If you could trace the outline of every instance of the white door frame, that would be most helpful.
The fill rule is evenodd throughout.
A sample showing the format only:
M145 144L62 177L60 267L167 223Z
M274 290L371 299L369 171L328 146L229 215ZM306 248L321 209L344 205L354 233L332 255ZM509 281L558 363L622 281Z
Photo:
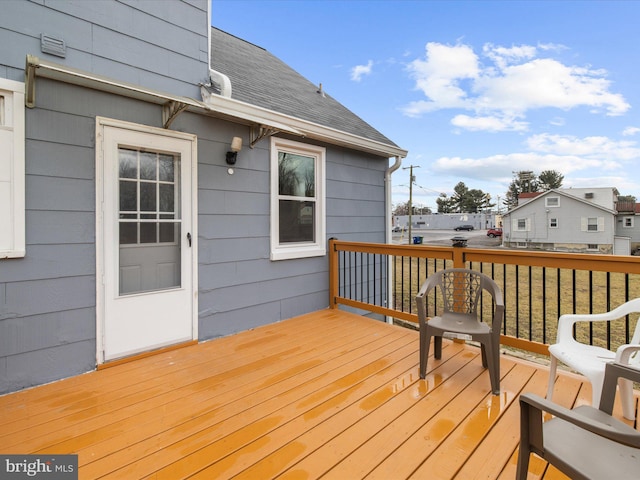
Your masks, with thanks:
M190 197L191 205L191 266L192 336L192 340L198 340L198 268L197 196L197 135L191 134L101 117L96 117L96 254L96 360L98 365L105 363L105 339L104 335L105 315L105 248L108 242L117 242L116 238L108 239L104 238L105 230L105 190L104 127L114 127L144 133L191 141L191 193Z

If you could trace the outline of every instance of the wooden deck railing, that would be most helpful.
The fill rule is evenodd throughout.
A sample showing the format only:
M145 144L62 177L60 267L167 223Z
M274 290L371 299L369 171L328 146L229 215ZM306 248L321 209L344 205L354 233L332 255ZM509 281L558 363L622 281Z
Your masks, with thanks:
M548 354L547 345L555 341L557 322L560 315L567 313L595 313L607 311L624 302L640 296L640 257L479 248L414 245L396 245L349 242L332 239L330 243L330 306L335 309L340 305L416 323L415 297L421 285L429 274L443 268L462 267L479 270L492 277L502 288L505 300L505 317L501 342L505 345L541 354ZM633 333L636 318L626 318L613 323L581 326L576 330L576 336L584 341L611 349L628 342Z

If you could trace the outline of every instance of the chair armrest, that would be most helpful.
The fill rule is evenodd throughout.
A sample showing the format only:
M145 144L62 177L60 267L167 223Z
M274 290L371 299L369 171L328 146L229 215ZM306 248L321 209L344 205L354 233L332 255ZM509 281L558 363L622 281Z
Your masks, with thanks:
M640 351L640 345L625 344L620 346L616 351L615 363L622 364L629 364L630 357L636 352Z
M572 328L575 323L584 321L585 322L610 321L619 319L633 312L640 312L640 298L636 298L625 303L608 312L593 314L564 314L559 318L556 344L565 339L568 340L573 339L573 335Z
M578 427L618 443L636 448L640 448L640 432L634 431L627 433L609 425L597 421L554 403L537 395L527 393L520 395L520 403L521 407L529 410L533 409L541 413L535 417L542 419L541 412L547 412L553 414L555 417L568 422ZM532 426L532 430L540 431L541 426Z

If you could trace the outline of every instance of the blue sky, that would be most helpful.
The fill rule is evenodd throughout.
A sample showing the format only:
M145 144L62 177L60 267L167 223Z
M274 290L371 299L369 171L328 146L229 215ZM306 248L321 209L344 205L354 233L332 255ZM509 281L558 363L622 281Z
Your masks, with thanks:
M212 25L268 50L324 90L410 153L402 166L415 165L414 203L437 209L435 200L440 193L451 195L457 182L490 193L494 202L503 199L515 171L530 170L537 174L544 170L556 170L564 175L563 187L616 187L622 195L640 195L640 1L531 1L277 0L212 0ZM393 203L408 200L409 170L400 170L393 175Z

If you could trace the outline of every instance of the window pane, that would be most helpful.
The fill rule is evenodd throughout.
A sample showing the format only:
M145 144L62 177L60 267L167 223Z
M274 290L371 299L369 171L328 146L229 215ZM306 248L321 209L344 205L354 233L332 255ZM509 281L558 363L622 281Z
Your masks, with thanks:
M160 243L172 243L176 241L179 236L180 224L170 223L160 223Z
M136 151L120 148L118 154L119 152L119 174L120 178L137 178L137 153Z
M174 182L174 156L161 154L159 157L159 181Z
M120 211L137 211L137 193L136 189L137 185L135 182L129 181L119 181L120 189L119 195L120 205Z
M137 223L119 222L119 241L120 245L127 244L137 244Z
M305 242L315 242L315 203L306 201L279 200L279 235L280 243Z
M304 197L315 197L315 158L283 152L279 152L278 156L279 180L279 195L286 195Z
M160 196L160 203L159 210L163 212L174 212L174 184L159 184Z
M156 211L156 183L146 183L140 182L140 211Z
M156 180L156 165L157 154L148 152L140 152L140 179L147 180Z
M156 223L140 223L140 243L157 243Z

